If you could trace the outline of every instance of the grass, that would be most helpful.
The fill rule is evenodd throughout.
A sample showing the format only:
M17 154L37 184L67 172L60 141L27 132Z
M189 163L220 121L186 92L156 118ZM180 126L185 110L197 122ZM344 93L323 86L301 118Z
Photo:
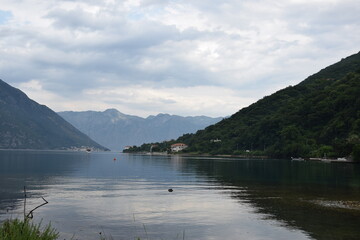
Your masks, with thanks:
M24 221L17 219L12 219L10 220L6 220L0 227L0 240L54 240L58 238L59 234L55 228L51 227L50 222L43 230L41 227L41 223L37 224L30 223L29 219Z
M52 227L50 223L44 228L41 227L41 223L37 224L30 223L29 219L24 221L17 219L11 219L7 220L0 225L0 240L55 240L59 238L59 233L56 229ZM112 235L108 236L103 232L99 232L99 240L113 240ZM145 226L143 223L144 230L146 234L146 240L149 240L149 236L147 235L147 231ZM185 238L185 231L183 231L182 238L184 240ZM134 240L141 240L141 237L135 237ZM177 240L180 234L176 238Z

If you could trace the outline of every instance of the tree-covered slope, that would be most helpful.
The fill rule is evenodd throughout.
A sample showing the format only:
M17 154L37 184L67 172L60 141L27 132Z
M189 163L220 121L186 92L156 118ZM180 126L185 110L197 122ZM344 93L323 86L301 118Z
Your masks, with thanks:
M360 142L360 52L332 65L309 77L296 86L290 86L262 99L248 107L242 109L230 117L216 124L199 131L195 134L187 134L177 140L189 145L187 152L218 154L240 154L249 151L276 157L305 156L327 156L338 157L349 156L353 151L354 155L359 154ZM220 141L210 141L218 138Z
M105 150L105 148L98 144L82 133L46 106L41 105L30 99L21 91L0 80L0 149L64 149L72 147L91 147Z

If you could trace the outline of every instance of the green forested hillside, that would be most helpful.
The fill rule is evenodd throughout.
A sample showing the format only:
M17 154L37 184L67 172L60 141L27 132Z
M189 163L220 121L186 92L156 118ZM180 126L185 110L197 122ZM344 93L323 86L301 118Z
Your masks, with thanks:
M177 140L189 144L187 151L203 153L222 154L230 154L241 153L247 150L261 152L274 157L307 156L324 156L341 157L350 155L353 151L357 152L360 144L360 52L322 70L318 73L311 76L296 86L290 86L262 99L255 103L241 110L229 118L198 132L193 135L185 135ZM213 143L210 139L220 139L221 142Z
M189 145L185 152L217 154L263 154L274 157L289 157L293 156L312 157L341 157L353 155L358 157L360 150L360 52L324 69L306 79L296 86L290 86L262 99L248 107L242 109L230 117L216 124L199 131L195 134L187 134L176 140L179 142L183 142ZM211 141L217 139L222 141Z

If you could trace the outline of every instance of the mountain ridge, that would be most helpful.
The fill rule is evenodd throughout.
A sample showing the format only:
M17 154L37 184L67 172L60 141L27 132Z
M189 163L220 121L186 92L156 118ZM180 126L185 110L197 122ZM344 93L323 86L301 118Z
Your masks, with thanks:
M13 87L0 79L0 137L0 148L5 149L68 149L74 147L78 148L85 147L89 147L104 150L106 149L86 136L45 105L41 105L31 99L19 89Z
M216 122L220 121L223 118L213 118L204 116L186 117L161 113L155 115L151 115L145 118L122 113L115 109L108 109L102 112L100 111L84 111L82 112L68 111L59 112L58 114L71 123L80 130L103 145L113 150L123 150L125 146L131 146L140 144L151 141L162 141L174 139L182 135L182 134L194 132ZM121 116L120 118L116 118L116 116Z
M295 86L290 86L262 99L251 105L240 110L229 118L205 129L187 139L179 138L185 142L195 142L200 138L209 138L216 135L223 139L222 146L212 151L220 153L232 153L257 150L273 157L312 156L320 157L327 156L338 157L349 156L360 143L360 65L360 52L359 52L325 68L307 78ZM203 141L203 147L189 146L189 151L200 151L208 146ZM231 132L225 132L232 128Z

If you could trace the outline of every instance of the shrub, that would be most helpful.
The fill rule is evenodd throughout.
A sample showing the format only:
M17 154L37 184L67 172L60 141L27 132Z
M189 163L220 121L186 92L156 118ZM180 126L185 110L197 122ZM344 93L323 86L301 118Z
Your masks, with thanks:
M22 221L18 219L13 219L11 220L6 220L0 227L0 239L3 240L54 240L58 238L59 234L56 229L52 228L50 223L41 231L41 223L37 224L33 224L29 222L29 220Z

